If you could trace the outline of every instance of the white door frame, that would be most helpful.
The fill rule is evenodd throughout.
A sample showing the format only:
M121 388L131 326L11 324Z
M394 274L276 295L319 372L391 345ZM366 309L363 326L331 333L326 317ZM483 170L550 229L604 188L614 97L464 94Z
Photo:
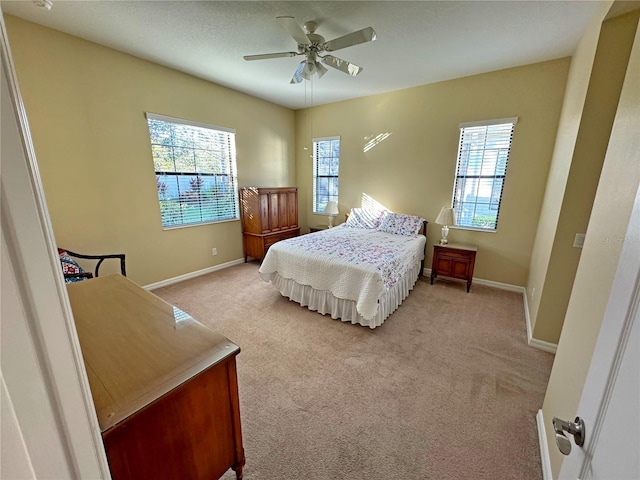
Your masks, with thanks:
M1 157L2 161L1 182L2 290L2 394L13 414L3 419L3 440L19 445L20 456L2 455L2 466L33 471L35 478L110 478L109 470L65 285L62 275L50 220L44 196L24 106L18 86L2 12L0 7L2 99ZM3 454L12 451L2 447Z

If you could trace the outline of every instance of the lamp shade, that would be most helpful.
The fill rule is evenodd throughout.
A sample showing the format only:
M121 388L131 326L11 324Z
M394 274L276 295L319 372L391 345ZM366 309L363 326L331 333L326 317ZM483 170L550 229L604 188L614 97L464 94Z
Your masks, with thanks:
M454 209L449 207L442 207L442 208L437 217L435 223L442 225L456 225L456 218Z
M338 206L337 202L333 201L329 201L326 206L324 210L324 213L331 215L336 215L339 213Z

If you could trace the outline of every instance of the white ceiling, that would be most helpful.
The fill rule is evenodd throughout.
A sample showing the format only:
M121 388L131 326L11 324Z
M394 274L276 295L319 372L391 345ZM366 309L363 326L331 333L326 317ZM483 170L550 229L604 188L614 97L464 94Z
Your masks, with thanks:
M598 1L294 1L164 1L54 0L50 11L35 6L31 0L1 1L2 11L190 74L293 109L322 104L568 56L572 54L590 17L598 7ZM294 16L301 26L308 19L318 23L317 33L329 40L368 26L375 28L378 40L337 51L333 55L364 67L359 76L352 77L331 68L322 79L314 77L312 90L307 82L295 85L288 83L302 57L283 58L246 62L242 55L290 51L296 51L296 43L280 26L275 17L281 15Z

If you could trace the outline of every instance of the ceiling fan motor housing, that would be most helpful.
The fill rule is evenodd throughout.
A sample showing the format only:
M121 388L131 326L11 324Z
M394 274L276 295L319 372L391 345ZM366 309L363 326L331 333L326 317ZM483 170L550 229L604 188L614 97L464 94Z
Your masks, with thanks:
M313 21L308 21L303 24L303 27L306 34L314 34L316 29L317 29L317 23Z
M320 52L324 50L325 40L323 36L316 34L310 33L306 35L309 39L309 43L303 46L307 51L311 51Z

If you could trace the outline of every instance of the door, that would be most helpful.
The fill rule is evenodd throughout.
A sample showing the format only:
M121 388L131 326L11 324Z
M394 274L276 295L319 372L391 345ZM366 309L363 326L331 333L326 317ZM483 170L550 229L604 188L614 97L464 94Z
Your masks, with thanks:
M599 479L616 480L640 479L640 372L640 243L640 189L635 202L629 229L626 238L630 240L623 248L608 304L577 413L585 421L585 444L581 449L574 445L570 454L565 458L559 475L559 479Z

